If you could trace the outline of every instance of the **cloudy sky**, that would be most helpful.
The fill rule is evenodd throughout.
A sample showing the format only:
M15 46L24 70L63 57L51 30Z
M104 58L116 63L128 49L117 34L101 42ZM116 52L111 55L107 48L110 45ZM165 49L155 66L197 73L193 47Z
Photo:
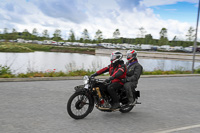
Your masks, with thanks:
M0 0L0 30L2 34L4 28L8 28L11 33L13 27L20 32L26 29L32 33L33 28L37 28L38 32L41 34L43 30L47 29L51 36L56 29L61 29L63 38L68 38L69 33L70 29L73 29L76 37L80 37L84 29L87 29L91 38L94 38L96 32L99 28L102 32L104 38L113 38L113 32L117 29L119 29L122 37L136 38L139 32L139 28L143 26L146 31L146 34L152 34L153 38L159 38L159 34L160 30L164 27L168 29L168 38L172 40L175 35L180 39L184 40L188 30L191 25L195 29L197 17L198 0Z

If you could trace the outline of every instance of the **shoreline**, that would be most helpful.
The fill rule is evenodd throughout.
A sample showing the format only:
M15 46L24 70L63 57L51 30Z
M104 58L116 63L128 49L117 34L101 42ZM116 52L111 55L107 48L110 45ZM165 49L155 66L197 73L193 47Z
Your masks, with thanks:
M145 58L150 58L163 59L167 59L182 60L186 60L190 61L193 60L193 54L191 53L184 53L168 52L162 52L146 51L137 51L138 53L138 57ZM114 51L120 51L125 57L126 55L127 50L123 50L111 49L96 49L95 51L95 55L109 55ZM195 57L196 62L197 61L200 61L200 55L198 52Z
M73 51L69 49L68 50L66 49L51 49L50 52L57 52L70 53L75 53L86 54L95 55L95 49L94 51L84 50L86 51L82 51L76 50L78 51Z

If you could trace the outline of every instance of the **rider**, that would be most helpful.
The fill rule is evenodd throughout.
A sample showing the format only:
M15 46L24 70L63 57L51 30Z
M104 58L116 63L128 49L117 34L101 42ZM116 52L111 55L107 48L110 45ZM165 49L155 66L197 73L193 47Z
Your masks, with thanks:
M109 71L110 77L104 81L108 83L111 81L111 83L112 84L108 85L107 90L112 99L112 101L111 105L112 105L111 109L116 109L120 106L119 103L119 99L117 95L116 90L117 90L124 86L123 85L124 83L120 80L123 79L126 77L126 67L123 60L122 59L123 56L121 52L117 51L116 51L111 54L111 64L104 68L96 72L95 74L91 75L93 77L102 74Z
M124 87L126 91L126 93L129 101L128 105L129 104L133 105L135 100L134 100L136 96L134 95L136 94L132 92L135 92L135 88L137 87L138 81L140 77L141 73L142 75L143 68L138 62L137 56L137 52L134 50L128 50L127 53L127 72L126 77L124 83L125 81Z

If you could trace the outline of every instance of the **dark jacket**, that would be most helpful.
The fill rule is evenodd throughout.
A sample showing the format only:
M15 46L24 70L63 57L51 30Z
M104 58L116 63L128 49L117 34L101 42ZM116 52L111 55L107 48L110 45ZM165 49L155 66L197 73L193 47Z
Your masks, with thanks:
M143 68L138 62L137 60L133 62L128 64L127 67L126 81L129 82L133 83L134 86L137 86L138 82L139 79L141 74L142 74Z
M109 72L110 75L112 80L112 84L114 82L118 82L123 85L125 83L121 82L121 79L124 79L126 76L126 70L127 72L126 67L126 65L125 65L123 60L122 60L120 61L119 62L119 63L115 65L111 64L104 68L96 72L98 76L99 75L102 74L106 72Z

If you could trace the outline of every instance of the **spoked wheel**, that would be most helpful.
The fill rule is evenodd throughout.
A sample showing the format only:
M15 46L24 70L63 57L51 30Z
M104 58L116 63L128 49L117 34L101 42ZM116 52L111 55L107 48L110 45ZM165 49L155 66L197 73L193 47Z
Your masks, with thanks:
M77 119L82 119L88 115L91 111L92 110L94 105L92 103L92 99L84 93L82 92L77 92L73 94L68 101L67 105L67 109L68 113L72 118Z

